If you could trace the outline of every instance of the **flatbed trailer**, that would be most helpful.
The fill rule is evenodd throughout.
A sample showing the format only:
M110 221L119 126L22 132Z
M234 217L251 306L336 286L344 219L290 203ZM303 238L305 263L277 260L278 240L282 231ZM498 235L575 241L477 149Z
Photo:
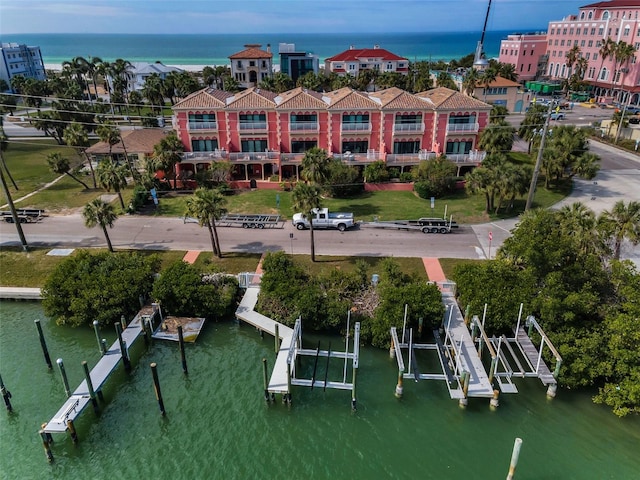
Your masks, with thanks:
M258 228L258 229L271 228L283 228L285 222L280 215L266 214L228 214L223 216L216 222L216 226L227 227Z
M41 221L46 215L44 210L36 209L16 209L16 215L20 223L33 223ZM10 223L14 223L14 219L12 213L9 211L0 211L0 218L4 219L5 222Z
M451 219L449 220L437 218L430 218L425 217L415 220L376 221L363 223L360 225L367 227L403 230L416 230L425 233L439 233L443 234L450 233L454 229L459 228L458 224Z

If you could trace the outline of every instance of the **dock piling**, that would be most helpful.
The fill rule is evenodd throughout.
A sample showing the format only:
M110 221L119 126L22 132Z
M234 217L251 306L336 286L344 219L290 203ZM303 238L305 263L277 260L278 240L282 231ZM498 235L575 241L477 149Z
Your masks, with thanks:
M95 413L99 413L99 408L92 382L88 365L86 361L82 361L82 364L85 376L87 387L93 408Z
M73 420L69 419L67 421L67 427L69 431L72 442L74 445L78 443L78 437L77 432L74 425Z
M185 344L183 334L183 328L181 324L177 328L179 344L181 358L182 368L185 375L188 375L188 371L186 359L185 348Z
M67 398L71 396L71 392L66 372L62 358L58 358L56 362L59 367L61 374L64 387Z
M6 388L1 375L0 376L0 392L2 395L6 408L8 412L12 412L12 406L10 400L12 396L10 392Z
M107 343L106 344L106 339L102 338L104 339L101 339L102 353L102 354L106 354L108 350Z
M354 364L353 368L352 387L352 396L351 405L352 411L356 411L356 381L357 365Z
M48 432L46 432L47 423L46 422L41 424L41 427L44 431L44 436L43 440L46 440L49 444L53 444L54 442L53 436Z
M275 351L276 355L279 351L279 339L280 341L279 332L279 324L277 323L276 322L275 327L274 337Z
M127 349L122 337L122 328L120 322L116 322L115 325L121 352L123 364L126 372L130 372L131 368L131 364L128 355Z
M522 438L516 438L514 444L510 464L509 471L507 476L507 480L513 480L515 472L519 457L522 442Z
M264 397L266 402L269 403L270 400L268 388L268 372L267 359L263 357L262 361L263 367L263 377L264 393Z
M461 375L462 384L463 396L459 401L459 406L465 409L468 404L468 397L467 399L470 377L470 373L464 370Z
M51 463L55 460L54 459L51 449L50 445L45 432L42 428L39 432L40 438L41 436L43 446L47 457L48 462Z
M121 322L120 322L123 329L127 328L127 325L125 315L121 315Z
M165 409L161 391L159 381L157 370L157 364L153 361L150 366L152 373L154 388L155 393L161 413L161 415L165 415Z
M499 405L499 401L498 399L500 391L498 389L494 389L493 392L493 396L491 400L490 401L490 408L493 410L497 409Z
M99 351L102 356L104 353L101 342L99 334L99 323L96 319L93 322L94 331L95 333Z
M404 369L399 369L398 374L398 381L397 385L395 389L395 394L396 398L402 398L403 394L403 381Z
M394 341L392 338L391 341L389 351L389 355L391 359L395 359L396 357Z
M46 343L42 329L41 324L39 319L35 319L34 322L37 328L38 332L39 338L45 359L45 361L49 369L52 369L52 364L51 360Z
M553 398L556 396L557 388L557 384L555 383L551 384L549 384L546 394L548 398Z

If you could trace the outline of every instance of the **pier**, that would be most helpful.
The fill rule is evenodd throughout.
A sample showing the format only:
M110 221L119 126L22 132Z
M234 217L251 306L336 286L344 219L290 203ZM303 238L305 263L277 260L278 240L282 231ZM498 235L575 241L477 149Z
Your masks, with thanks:
M18 287L0 287L0 299L23 300L42 300L42 295L40 288Z
M62 406L50 420L43 427L43 431L48 434L53 433L63 433L68 430L69 420L73 423L91 402L92 398L89 387L85 378L67 399ZM91 383L95 392L99 392L106 381L123 358L120 346L120 338L116 340L101 357L90 373ZM138 313L131 323L122 330L122 340L128 350L144 332L142 322L148 316Z

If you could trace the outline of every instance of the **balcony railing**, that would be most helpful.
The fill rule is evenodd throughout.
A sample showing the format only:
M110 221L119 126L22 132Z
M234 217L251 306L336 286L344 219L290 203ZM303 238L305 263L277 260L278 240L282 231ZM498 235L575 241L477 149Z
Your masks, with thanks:
M209 121L211 122L189 122L188 126L189 130L217 130L217 122L213 121Z
M336 153L332 154L333 158L340 160L346 163L370 163L381 160L380 152L370 149L365 153L354 153L348 152L341 154Z
M228 159L229 153L223 150L216 150L214 151L190 152L184 152L181 156L183 161L187 160L194 160L211 161Z
M486 156L486 151L472 150L467 154L446 154L446 158L451 161L457 164L465 164L470 165L477 164L482 162Z
M343 132L370 132L372 127L371 128L371 123L342 123L341 130Z
M470 123L466 124L462 123L457 124L449 123L447 126L447 133L477 133L479 130L479 123Z
M300 122L290 122L289 127L290 131L318 131L318 122L306 121Z
M239 125L239 130L244 131L252 131L263 130L261 131L267 130L267 122L265 121L263 122L240 122Z
M424 160L431 160L437 157L437 153L424 150L417 153L399 154L388 154L386 160L389 165L416 164Z
M401 124L397 123L393 125L393 133L407 133L420 132L424 132L424 123L405 124Z
M284 153L280 154L280 159L282 163L291 164L300 164L305 154L303 153Z
M280 155L280 152L235 152L229 154L229 160L232 161L242 162L265 161L277 161Z

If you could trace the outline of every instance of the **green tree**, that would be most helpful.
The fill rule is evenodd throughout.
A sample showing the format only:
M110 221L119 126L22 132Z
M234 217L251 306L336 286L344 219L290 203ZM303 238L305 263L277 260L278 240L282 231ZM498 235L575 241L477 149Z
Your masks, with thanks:
M48 164L51 171L59 175L66 174L74 180L82 185L86 189L90 188L81 180L71 173L71 167L69 159L64 156L59 152L55 152L48 155L46 159Z
M102 325L108 325L120 320L122 314L127 318L133 318L140 309L139 297L146 298L151 291L155 275L161 263L156 255L141 255L137 253L120 252L115 255L108 252L92 253L86 250L80 250L57 265L45 282L42 291L43 296L42 305L47 316L54 318L59 325L78 326L90 326L95 319Z
M222 194L217 190L202 188L198 188L191 197L187 198L186 203L186 215L197 219L200 226L206 226L209 232L213 253L222 259L222 253L215 221L219 220L226 212L225 206L226 200Z
M451 75L447 72L442 72L442 71L438 73L436 80L436 87L443 87L448 88L452 90L459 90Z
M616 202L611 210L605 210L601 215L600 220L600 224L612 242L613 246L613 258L617 260L620 256L622 243L625 238L634 245L640 244L640 202L636 201L630 201L626 204L621 200Z
M85 206L83 210L83 216L86 227L91 228L98 226L102 229L110 252L114 251L108 232L107 227L112 228L117 216L111 204L104 202L100 198L96 198Z
M308 219L310 228L311 256L312 262L316 262L315 255L314 228L313 225L313 210L316 209L321 208L321 197L319 187L313 184L297 183L292 192L292 205L293 209L300 212Z
M531 153L533 140L538 137L541 133L545 122L545 118L547 111L546 107L540 105L532 104L527 111L523 120L520 125L517 133L519 137L528 142L528 153Z
M364 177L366 182L371 183L379 183L388 181L390 177L389 172L387 169L386 163L382 161L376 161L367 165L364 170Z
M97 187L95 172L91 160L87 155L86 150L90 145L87 131L82 125L76 122L74 122L66 126L64 131L63 138L66 144L75 148L78 153L84 156L91 172L94 188Z
M302 178L308 182L315 183L322 186L327 181L331 160L326 151L317 147L313 147L305 152L301 162L302 170L301 174Z
M176 133L172 131L166 137L162 138L158 144L154 145L154 150L151 159L151 164L155 170L160 170L164 172L166 176L174 179L173 188L176 189L176 164L181 162L184 150L184 146Z
M475 90L480 83L481 77L478 71L474 68L470 68L466 73L464 77L462 85L462 89L465 94L469 96L474 96Z
M417 166L413 168L411 174L415 181L414 188L417 192L424 191L424 196L420 194L421 198L440 197L452 192L455 187L455 177L457 170L457 166L443 155L441 155L432 160L423 160Z
M502 119L491 122L482 132L478 144L478 148L485 151L490 154L505 153L510 152L513 146L515 130L506 120Z
M114 191L118 196L122 209L125 210L125 206L121 191L127 186L127 173L125 165L118 165L110 159L100 162L97 169L97 176L99 184L109 192Z

